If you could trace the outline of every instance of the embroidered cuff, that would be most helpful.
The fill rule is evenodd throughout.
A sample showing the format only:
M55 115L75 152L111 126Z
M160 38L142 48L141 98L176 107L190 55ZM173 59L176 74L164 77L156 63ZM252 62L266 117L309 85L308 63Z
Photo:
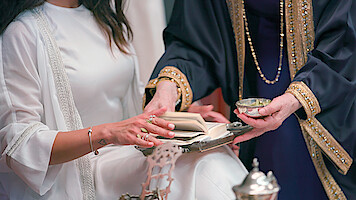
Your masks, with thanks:
M180 101L178 100L179 103L176 106L176 110L179 111L187 110L190 105L191 105L193 97L193 94L190 86L188 81L186 77L180 70L175 67L169 66L165 66L160 72L157 78L150 80L145 89L145 93L143 99L143 107L144 107L150 102L154 95L156 91L156 87L158 83L158 79L159 79L163 77L167 77L174 80L175 84L176 83L178 88L180 88L181 94Z
M330 173L326 166L322 155L322 151L313 138L309 136L309 135L304 128L303 131L303 135L305 138L306 144L308 148L310 155L317 172L319 178L324 188L326 193L330 200L347 200L343 192L339 186L338 184Z
M313 93L305 83L301 82L292 82L286 91L286 93L290 93L294 95L299 101L302 105L307 115L307 119L308 118L312 117L321 112L321 107L320 109L319 103L317 99Z
M305 130L306 130L310 137L312 137L317 144L338 168L340 173L341 173L345 175L348 171L350 167L353 162L352 158L349 155L345 150L334 138L322 125L316 118L312 117L313 118L309 118L301 123L301 124Z

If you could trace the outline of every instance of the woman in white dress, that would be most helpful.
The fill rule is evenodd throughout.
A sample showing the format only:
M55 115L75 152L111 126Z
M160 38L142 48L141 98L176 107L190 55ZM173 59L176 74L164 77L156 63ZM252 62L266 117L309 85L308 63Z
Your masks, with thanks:
M124 193L141 194L141 183L145 182L147 166L144 156L132 146L150 147L161 143L151 136L138 138L137 134L145 136L141 129L167 137L173 137L173 125L159 118L153 118L152 124L146 122L153 115L160 116L166 109L156 110L142 115L141 105L142 86L139 81L136 57L130 43L131 33L128 23L122 12L122 0L115 0L115 6L110 6L110 0L50 0L46 1L30 0L20 3L12 0L5 0L0 7L6 11L1 13L0 35L0 199L117 199ZM247 172L237 157L226 146L206 153L193 153L181 156L176 163L169 199L233 199L232 186L241 182ZM100 153L95 155L98 149Z

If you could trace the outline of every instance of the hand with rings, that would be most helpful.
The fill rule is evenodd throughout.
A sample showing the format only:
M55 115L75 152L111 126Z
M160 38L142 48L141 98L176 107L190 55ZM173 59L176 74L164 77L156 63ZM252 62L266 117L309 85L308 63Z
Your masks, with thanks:
M155 116L157 115L150 115L148 120L146 121L151 124L152 124L153 118L157 117Z
M137 136L136 134L137 138L142 139L146 141L147 141L149 134L149 133L145 128L141 128L141 131L144 135L137 134ZM153 123L148 121L150 120L147 120L148 123Z
M106 139L109 143L121 145L137 145L143 147L148 147L157 146L163 143L152 135L153 134L161 136L168 138L173 138L175 133L171 131L176 127L171 123L158 117L166 112L167 108L160 108L160 109L139 115L123 121L112 123L100 125L104 129L107 136Z
M143 135L137 134L137 136L136 134L137 138L142 139L146 141L148 141L148 137L150 136L149 132L144 128L141 128L141 133L142 131ZM147 118L146 121L146 122L152 124L153 122L153 118L157 117L155 116L157 115L150 115L148 120Z

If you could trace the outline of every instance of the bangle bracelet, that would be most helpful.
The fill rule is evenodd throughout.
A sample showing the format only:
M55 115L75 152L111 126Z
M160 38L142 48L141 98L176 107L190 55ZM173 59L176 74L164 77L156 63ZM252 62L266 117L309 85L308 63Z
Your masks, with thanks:
M93 133L92 128L91 126L90 129L88 131L89 141L91 152L92 152L96 155L100 154L99 153L98 150L94 150L92 140L92 131Z

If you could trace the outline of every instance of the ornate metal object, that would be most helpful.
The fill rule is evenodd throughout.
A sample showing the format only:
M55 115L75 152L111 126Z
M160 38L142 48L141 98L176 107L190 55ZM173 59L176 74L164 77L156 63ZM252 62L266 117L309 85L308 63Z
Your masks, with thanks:
M132 200L136 199L147 200L167 200L168 196L170 192L170 187L173 180L174 180L171 175L175 167L176 160L180 157L182 153L182 149L177 145L170 143L166 143L161 145L154 149L152 154L147 156L148 168L146 181L142 185L142 190L141 195L135 195L125 194L120 197L120 200Z
M267 177L263 172L259 171L257 158L254 158L253 163L253 168L241 184L233 187L233 190L236 196L237 200L276 200L279 192L280 188L275 177L271 171L267 172Z
M247 99L243 99L236 102L236 104L237 108L240 113L245 113L247 116L252 117L261 117L261 116L258 111L261 108L268 105L271 101L272 100L261 98L249 98Z

